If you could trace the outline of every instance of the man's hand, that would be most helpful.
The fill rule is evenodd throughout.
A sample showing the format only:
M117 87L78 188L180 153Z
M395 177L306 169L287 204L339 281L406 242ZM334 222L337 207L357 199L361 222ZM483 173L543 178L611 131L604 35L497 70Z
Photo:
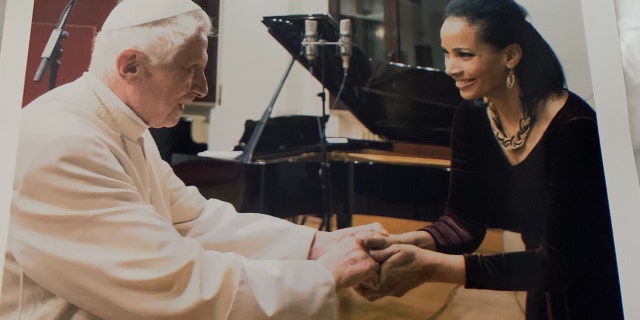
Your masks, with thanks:
M323 264L330 271L334 277L337 291L338 290L358 285L364 282L370 287L376 287L378 279L378 263L369 256L368 252L362 245L362 239L373 237L383 237L389 235L379 223L372 223L372 224L342 229L331 232L325 232L321 231L317 232L316 236L309 252L309 259L316 260Z
M368 286L374 287L377 282L379 265L362 247L355 237L346 237L341 240L330 250L318 258L317 261L324 265L333 275L337 291L363 283L368 283Z
M318 231L309 252L308 260L316 260L337 245L342 239L350 237L354 239L357 235L359 240L361 238L380 237L384 237L388 236L388 232L378 223L371 223L371 224L341 229L332 232Z

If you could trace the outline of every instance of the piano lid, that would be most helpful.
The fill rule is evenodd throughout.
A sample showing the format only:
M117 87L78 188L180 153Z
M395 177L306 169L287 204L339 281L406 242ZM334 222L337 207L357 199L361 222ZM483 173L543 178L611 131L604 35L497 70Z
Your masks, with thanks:
M340 99L359 120L372 132L390 140L441 145L450 145L450 128L456 108L462 100L453 80L443 72L438 70L375 61L367 57L355 43L353 50L348 75ZM310 68L309 62L305 57L301 43L304 37L305 19L317 20L318 39L336 43L339 39L339 27L335 20L326 14L309 15L263 16L263 22L267 27L269 32L289 53L321 82L334 97L338 94L343 80L342 62L337 46L319 46L318 56Z

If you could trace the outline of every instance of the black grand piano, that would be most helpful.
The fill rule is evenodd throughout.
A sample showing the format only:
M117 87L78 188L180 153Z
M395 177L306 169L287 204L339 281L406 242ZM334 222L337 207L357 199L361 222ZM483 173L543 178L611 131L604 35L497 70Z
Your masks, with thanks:
M338 24L329 15L292 15L263 17L263 22L269 32L292 56L292 63L300 63L335 96L372 132L381 137L383 141L370 141L350 139L338 142L328 141L323 134L327 116L288 116L246 121L245 131L236 148L247 156L247 146L252 138L258 142L252 146L250 159L220 159L190 155L172 163L175 172L186 184L198 186L203 195L229 201L241 212L258 212L285 218L300 215L311 214L326 217L335 214L338 228L350 226L353 213L399 217L429 221L441 216L446 200L449 175L449 134L454 112L461 99L453 81L441 71L370 60L356 45L353 49L348 76L344 77L341 58L333 47L325 46L315 61L309 63L302 52L305 19L317 20L318 37L328 42L337 42L339 38Z

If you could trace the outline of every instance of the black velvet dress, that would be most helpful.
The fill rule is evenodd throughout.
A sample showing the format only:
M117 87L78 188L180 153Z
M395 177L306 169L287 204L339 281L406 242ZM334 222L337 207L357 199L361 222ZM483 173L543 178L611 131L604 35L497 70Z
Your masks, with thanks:
M454 119L452 138L452 167L449 197L445 214L425 230L435 237L438 252L465 254L466 288L527 291L526 319L623 319L615 252L595 114L581 98L571 92L566 103L553 119L541 139L524 161L515 165L510 164L492 133L485 107L466 104L460 107ZM491 255L471 254L483 240L487 226L521 232L526 251Z

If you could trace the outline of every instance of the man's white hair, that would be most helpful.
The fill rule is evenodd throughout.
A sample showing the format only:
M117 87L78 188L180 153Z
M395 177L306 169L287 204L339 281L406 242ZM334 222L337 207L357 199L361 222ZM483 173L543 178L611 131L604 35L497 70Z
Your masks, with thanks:
M188 39L201 34L211 36L213 32L211 20L203 10L195 10L172 17L132 27L101 31L95 36L89 72L108 83L112 81L117 74L117 58L123 51L131 49L141 52L149 59L152 65L164 65L172 62L178 52Z

